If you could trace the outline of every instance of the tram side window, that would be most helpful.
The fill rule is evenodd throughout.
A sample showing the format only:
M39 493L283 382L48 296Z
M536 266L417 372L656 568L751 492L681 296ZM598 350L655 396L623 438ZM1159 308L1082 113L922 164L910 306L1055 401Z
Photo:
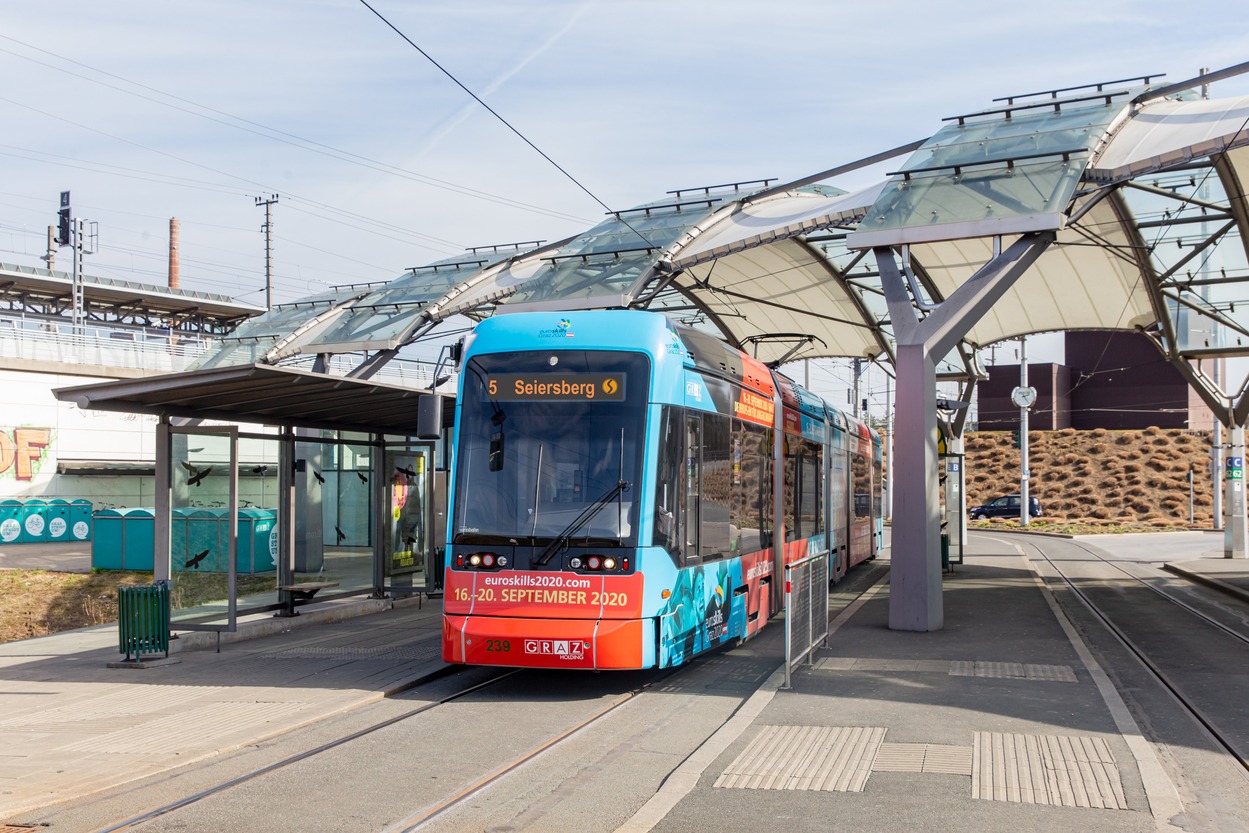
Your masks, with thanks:
M823 475L822 448L819 444L798 437L788 436L787 441L785 491L785 510L787 523L786 541L794 541L820 534L824 530L822 506Z
M730 554L730 522L733 485L731 437L731 418L709 413L703 415L703 441L699 515L701 523L699 552L703 560L720 558Z
M845 451L831 446L827 451L831 456L828 489L832 529L836 531L845 529L848 523L847 518L849 474L847 470L847 455ZM844 539L839 539L833 544L844 543Z
M866 518L870 516L872 501L872 486L868 458L852 452L851 456L854 502L854 518Z
M750 553L771 545L771 459L769 438L770 432L765 428L741 421L735 421L732 438L732 467L733 483L730 525L731 545L734 554Z
M882 461L874 458L873 463L872 497L873 517L878 518L883 518L883 488L884 484L883 477Z
M683 456L682 437L684 409L664 407L660 424L660 438L657 459L657 477L655 497L653 544L663 548L675 559L681 559L681 528L684 522L684 508L685 488L682 466Z

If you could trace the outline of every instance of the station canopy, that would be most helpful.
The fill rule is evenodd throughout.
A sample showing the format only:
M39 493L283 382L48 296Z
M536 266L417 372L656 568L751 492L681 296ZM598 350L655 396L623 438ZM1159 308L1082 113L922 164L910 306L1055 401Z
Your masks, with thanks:
M852 357L892 363L896 345L875 252L892 251L919 317L928 315L1020 235L1046 233L1055 239L989 311L973 325L940 369L949 377L975 375L974 351L999 341L1041 332L1090 329L1144 332L1198 387L1211 405L1229 404L1201 363L1208 358L1249 354L1249 264L1243 231L1249 219L1243 188L1249 162L1249 97L1206 100L1197 85L1244 71L1244 66L1167 87L1148 77L1005 97L978 111L952 117L930 138L782 185L762 180L677 190L647 204L613 213L584 233L557 243L490 247L409 270L389 283L348 287L278 307L235 330L201 366L290 363L339 352L387 357L424 337L447 318L543 309L636 308L657 310L712 331L750 355L774 366L801 358ZM883 181L847 184L874 163L897 164Z

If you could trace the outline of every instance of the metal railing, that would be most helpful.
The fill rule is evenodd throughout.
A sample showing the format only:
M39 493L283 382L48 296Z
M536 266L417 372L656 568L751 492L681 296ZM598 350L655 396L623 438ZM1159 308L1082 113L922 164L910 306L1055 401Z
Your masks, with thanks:
M784 689L791 689L791 672L802 661L811 657L828 636L828 587L829 553L826 551L810 555L785 567L785 611L786 657Z
M182 370L206 350L207 342L194 337L108 328L80 328L79 333L57 325L41 326L12 319L0 319L0 359L111 367L159 373Z

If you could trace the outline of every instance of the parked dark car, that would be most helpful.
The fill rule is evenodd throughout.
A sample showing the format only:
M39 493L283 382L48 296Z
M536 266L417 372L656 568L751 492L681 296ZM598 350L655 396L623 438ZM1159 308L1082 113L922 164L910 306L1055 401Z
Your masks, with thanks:
M1019 493L996 498L981 505L969 509L969 517L974 520L979 520L997 517L1019 518L1021 514L1020 497ZM1038 500L1034 497L1029 497L1029 517L1039 517L1043 514Z

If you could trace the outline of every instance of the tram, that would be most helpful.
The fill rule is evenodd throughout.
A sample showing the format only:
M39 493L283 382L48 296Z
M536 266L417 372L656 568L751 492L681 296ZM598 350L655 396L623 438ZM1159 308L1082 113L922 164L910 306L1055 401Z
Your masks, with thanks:
M725 642L748 639L782 608L784 565L813 554L827 553L831 582L878 553L883 541L880 438L870 429L756 360L708 335L649 311L603 311L499 314L480 323L462 344L444 586L443 659L450 663L580 669L633 669L676 666Z

